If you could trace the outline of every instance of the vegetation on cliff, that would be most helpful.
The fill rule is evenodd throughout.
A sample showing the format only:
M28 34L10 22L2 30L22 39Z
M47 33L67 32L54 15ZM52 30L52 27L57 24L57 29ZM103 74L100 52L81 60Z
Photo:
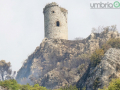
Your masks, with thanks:
M75 86L69 85L64 85L66 86L59 88L61 89L55 89L58 90L81 90L79 89L74 85Z
M112 81L110 82L108 87L104 86L104 88L102 89L98 89L101 90L120 90L120 78L115 78L117 79L112 79Z
M1 76L0 80L4 80L12 78L16 77L15 76L16 72L14 71L13 75L10 74L12 74L11 63L9 61L8 64L5 60L1 60L0 63L0 76Z
M91 56L90 58L91 60L91 67L96 67L96 65L98 65L101 61L101 60L105 53L109 48L116 48L116 49L120 48L120 39L118 38L114 39L116 38L113 38L109 39L104 45L103 44L101 48L95 50Z
M47 87L39 86L39 84L34 84L33 86L28 84L24 85L18 84L16 80L12 79L8 80L2 81L0 81L0 86L1 86L7 89L8 90L51 90L46 88ZM65 86L60 88L61 89L54 89L57 90L79 90L76 86L68 85L70 86L66 85Z
M44 87L38 85L40 84L35 84L34 86L28 85L30 84L24 85L22 85L18 84L16 80L12 79L9 80L1 81L0 82L0 86L1 86L8 89L9 90L48 90Z

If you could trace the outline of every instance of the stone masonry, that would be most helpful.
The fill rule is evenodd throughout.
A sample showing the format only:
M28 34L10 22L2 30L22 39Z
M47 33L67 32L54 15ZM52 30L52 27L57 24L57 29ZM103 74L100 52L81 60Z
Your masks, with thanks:
M44 18L44 25L45 37L47 38L62 39L66 39L67 41L68 37L68 33L67 20L67 12L68 14L67 10L59 6L54 2L51 3L46 5L44 9L43 8Z

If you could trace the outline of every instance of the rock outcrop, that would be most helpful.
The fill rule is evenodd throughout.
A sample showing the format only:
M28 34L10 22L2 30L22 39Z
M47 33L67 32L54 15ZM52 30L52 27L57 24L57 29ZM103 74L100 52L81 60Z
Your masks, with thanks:
M39 84L48 88L60 88L58 87L63 86L66 84L75 84L86 70L89 64L89 55L87 55L90 50L88 48L88 51L84 52L85 45L81 42L83 41L74 41L58 39L49 39L45 38L40 45L40 47L37 47L34 53L29 56L27 60L26 59L23 65L19 71L16 79L17 79L18 82L22 84L25 84L29 82L31 84L35 83L39 83ZM87 58L82 58L85 56ZM79 69L81 70L78 70Z
M0 90L8 90L8 89L1 86L0 85Z
M111 81L112 78L116 78L120 77L120 49L112 48L111 48L108 50L107 51L102 59L100 64L98 64L95 68L91 68L90 67L89 72L86 78L87 78L86 81L82 82L80 82L79 81L78 86L86 86L87 90L97 90L97 88L103 88L103 86L108 86L110 81Z
M72 40L54 39L50 39L44 38L44 39L40 45L41 46L37 47L35 51L25 60L23 65L18 72L16 79L18 82L18 83L22 84L31 83L29 84L39 83L39 84L48 88L58 88L65 85L66 84L76 84L83 76L84 74L84 78L86 78L86 82L84 82L84 85L86 85L86 83L90 83L88 87L90 87L93 79L89 78L86 77L88 73L90 71L92 71L88 69L90 61L89 58L92 53L95 49L100 47L109 39L114 37L115 38L120 38L120 34L116 31L104 31L101 33L93 33L85 39L81 40ZM96 77L98 77L93 75L95 79ZM91 75L93 74L88 74ZM78 85L80 84L79 82ZM86 72L87 70L87 74ZM98 72L97 74L99 74Z

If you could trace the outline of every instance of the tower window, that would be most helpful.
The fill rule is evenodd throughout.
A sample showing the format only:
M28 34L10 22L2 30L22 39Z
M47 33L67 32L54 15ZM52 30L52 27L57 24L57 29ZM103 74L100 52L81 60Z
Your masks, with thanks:
M53 10L52 13L55 13Z
M56 23L56 27L57 25L59 28L60 24L58 20Z

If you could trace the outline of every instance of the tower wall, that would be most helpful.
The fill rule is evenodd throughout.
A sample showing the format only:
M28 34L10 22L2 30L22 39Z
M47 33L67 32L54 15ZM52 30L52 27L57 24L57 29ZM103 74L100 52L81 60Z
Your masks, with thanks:
M56 3L52 3L47 5L46 6L43 11L44 15L44 25L45 37L50 38L68 39L68 34L67 19L67 10L64 10L66 9L59 7Z

